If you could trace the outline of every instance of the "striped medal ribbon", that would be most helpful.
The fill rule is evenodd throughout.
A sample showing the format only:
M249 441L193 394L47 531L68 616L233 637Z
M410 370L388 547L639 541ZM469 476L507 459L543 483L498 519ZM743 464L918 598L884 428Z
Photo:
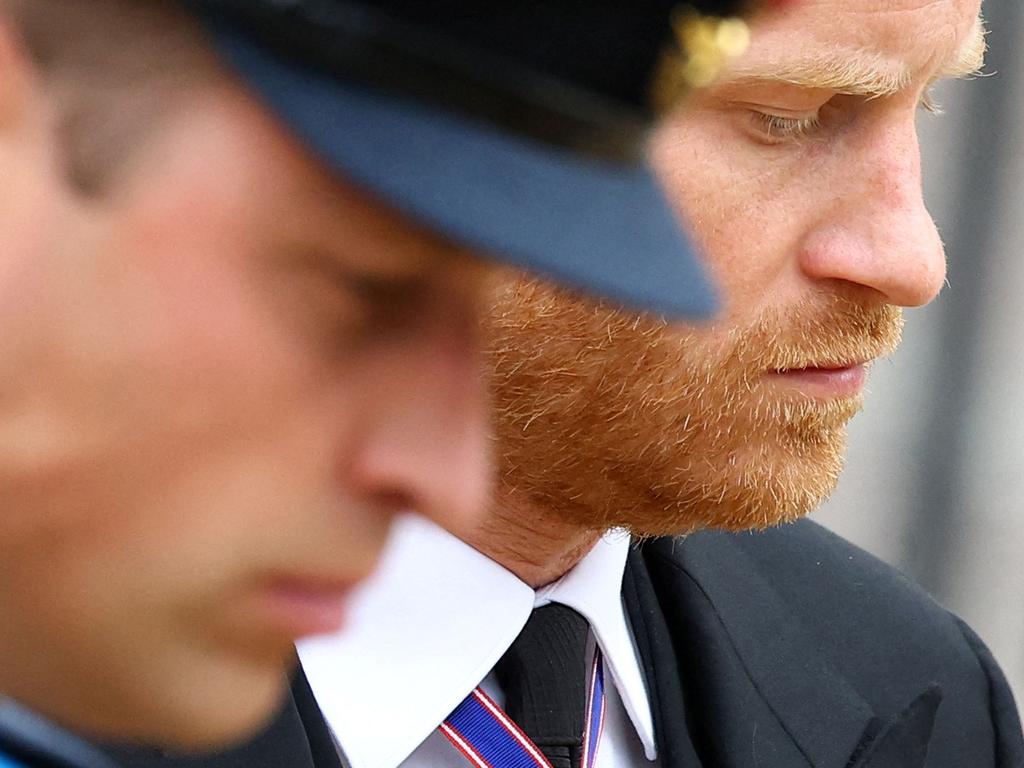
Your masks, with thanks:
M442 733L469 761L475 768L552 768L551 763L518 725L478 686L451 714L440 726ZM604 666L601 651L596 649L590 675L585 715L585 731L583 735L581 764L578 768L593 768L604 724L605 714Z

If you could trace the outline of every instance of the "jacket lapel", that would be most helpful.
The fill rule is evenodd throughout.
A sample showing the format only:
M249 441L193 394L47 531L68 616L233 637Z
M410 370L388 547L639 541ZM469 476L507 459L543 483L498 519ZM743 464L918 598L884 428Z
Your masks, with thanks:
M897 716L881 719L833 666L824 659L791 611L749 557L724 534L702 534L690 540L660 539L643 543L629 559L626 604L637 600L642 611L659 611L662 621L639 621L630 613L640 652L668 644L674 652L679 687L673 695L686 698L686 715L681 717L682 704L669 706L652 696L652 707L662 710L659 749L668 748L684 728L704 763L725 768L890 768L922 768L939 692L927 691ZM644 573L654 597L645 601L627 590L644 583ZM669 638L644 637L665 632Z
M292 681L291 692L296 711L303 726L314 768L349 768L348 762L342 753L316 701L303 669L300 663Z
M886 723L880 723L876 733L866 733L864 739L851 760L850 768L924 768L936 714L941 698L938 689L933 687L914 700L905 710Z
M623 581L623 598L641 660L651 706L659 761L663 768L700 768L702 764L690 738L690 724L687 717L680 675L668 628L648 573L636 551L631 551Z

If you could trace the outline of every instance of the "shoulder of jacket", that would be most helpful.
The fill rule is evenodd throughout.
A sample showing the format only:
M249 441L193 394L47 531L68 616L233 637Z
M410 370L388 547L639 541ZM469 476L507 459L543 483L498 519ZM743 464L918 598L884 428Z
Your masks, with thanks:
M996 741L997 766L1024 766L1024 750L1017 711L1006 679L981 639L961 620L936 602L926 591L895 568L810 520L758 532L735 533L707 531L680 538L657 538L640 545L641 554L664 597L697 592L724 620L745 611L781 610L800 627L801 648L812 649L840 672L866 699L883 708L931 685L939 685L943 694L937 736L941 747L955 753L958 744Z
M653 539L640 545L646 556L675 564L682 570L699 576L726 563L736 578L761 576L769 580L773 587L804 602L815 597L835 597L838 590L867 598L885 597L913 603L952 624L953 620L920 586L892 566L813 521L804 520L759 531L728 532L722 531L702 531L683 537L668 537Z

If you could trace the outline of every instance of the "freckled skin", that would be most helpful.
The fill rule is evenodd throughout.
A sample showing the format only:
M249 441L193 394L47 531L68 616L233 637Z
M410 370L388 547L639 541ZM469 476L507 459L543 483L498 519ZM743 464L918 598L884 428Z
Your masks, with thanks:
M941 241L923 202L916 125L925 88L964 48L980 11L978 0L806 2L754 21L750 48L734 69L768 73L768 79L727 79L699 94L664 122L652 137L651 160L699 243L723 296L724 313L707 327L674 328L574 299L525 279L502 284L488 326L498 418L501 488L494 517L465 536L542 583L563 573L584 532L620 524L644 535L683 532L705 527L739 529L769 525L808 513L831 491L841 467L846 424L860 406L860 398L814 398L771 374L776 368L868 359L887 353L898 343L902 309L932 301L944 282L945 262ZM770 74L809 57L835 64L836 51L862 51L896 71L907 73L905 88L877 99L772 80Z
M919 152L915 128L917 106L925 86L943 59L952 56L968 35L980 8L975 0L929 2L805 2L777 17L765 16L754 26L753 43L745 58L751 61L782 61L793 52L838 45L867 47L902 63L914 74L914 83L903 93L873 101L799 89L782 84L749 86L724 92L712 87L692 109L679 112L655 137L653 156L681 208L689 214L697 234L707 247L710 265L725 287L731 310L751 316L765 308L789 303L842 281L847 289L901 306L916 306L932 299L943 283L944 265L940 241L922 201ZM798 114L825 109L822 128L803 139L769 147L752 140L744 125L744 108L736 104L755 105L766 111Z

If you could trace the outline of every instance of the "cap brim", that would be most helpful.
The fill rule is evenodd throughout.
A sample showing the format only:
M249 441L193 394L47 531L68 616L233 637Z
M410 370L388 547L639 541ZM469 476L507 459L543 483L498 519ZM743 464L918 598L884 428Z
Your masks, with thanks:
M228 64L321 160L415 220L484 255L634 308L656 312L672 318L703 319L716 310L715 296L680 225L649 168L607 164L503 132L495 127L456 116L443 110L341 82L293 64L232 29L217 25L211 31L215 45Z

